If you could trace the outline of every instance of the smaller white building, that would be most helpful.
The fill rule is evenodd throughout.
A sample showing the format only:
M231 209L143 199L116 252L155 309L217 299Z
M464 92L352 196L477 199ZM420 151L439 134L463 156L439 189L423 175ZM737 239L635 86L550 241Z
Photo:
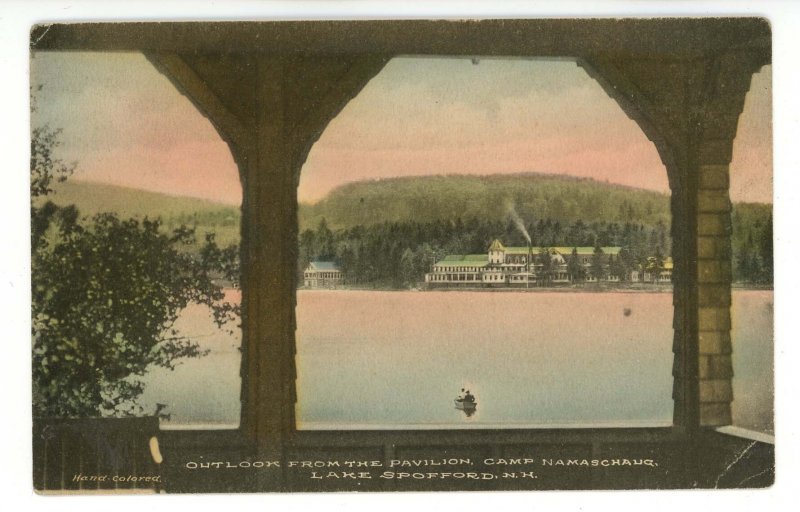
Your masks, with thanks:
M312 261L304 271L304 286L308 288L333 288L341 284L343 280L342 273L335 263L330 261Z

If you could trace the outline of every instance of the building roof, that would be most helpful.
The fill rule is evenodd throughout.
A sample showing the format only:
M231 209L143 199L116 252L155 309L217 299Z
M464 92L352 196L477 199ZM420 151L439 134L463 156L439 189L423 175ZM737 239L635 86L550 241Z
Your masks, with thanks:
M339 269L336 263L331 261L313 261L309 263L308 270L333 271L338 271Z
M546 248L542 247L531 247L531 251L535 254L539 254L545 249L549 249L554 250L562 255L567 256L571 255L573 247L550 247ZM528 247L506 247L506 253L513 254L528 254ZM574 247L577 251L578 255L593 255L595 248L590 246L585 246L583 247ZM609 255L617 255L621 249L620 247L613 247L607 246L601 248L604 254Z
M506 249L503 245L499 240L500 239L495 239L492 243L489 248L489 251L503 251Z
M488 255L484 254L478 254L474 255L449 255L435 264L437 266L467 266L480 267L488 265Z
M472 254L468 255L448 255L434 265L436 266L463 266L482 267L488 265L488 254ZM515 254L528 255L529 247L504 247L500 241L495 238L488 250L500 250L504 251L508 254ZM557 253L567 258L572 253L573 247L530 247L533 254L537 255L547 248L552 255ZM584 246L580 247L574 247L579 255L584 256L589 256L594 254L595 248L590 246ZM605 246L601 248L604 254L617 256L621 250L620 247Z

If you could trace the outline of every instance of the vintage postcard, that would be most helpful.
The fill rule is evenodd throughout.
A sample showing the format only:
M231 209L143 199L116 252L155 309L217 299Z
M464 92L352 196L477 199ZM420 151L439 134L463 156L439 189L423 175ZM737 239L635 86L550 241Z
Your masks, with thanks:
M33 484L39 492L258 492L762 488L774 482L772 131L772 35L768 21L758 17L717 18L78 23L37 24L30 32Z

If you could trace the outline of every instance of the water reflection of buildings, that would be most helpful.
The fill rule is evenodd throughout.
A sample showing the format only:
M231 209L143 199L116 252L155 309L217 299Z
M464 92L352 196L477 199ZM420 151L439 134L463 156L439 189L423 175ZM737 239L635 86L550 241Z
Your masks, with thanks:
M621 247L602 246L598 254L595 247L506 247L498 240L494 240L488 250L487 254L449 255L434 264L432 272L425 274L425 281L429 287L443 286L522 287L544 283L555 285L571 283L578 280L585 282L621 282L620 273L612 272L612 262L620 256ZM630 272L629 278L631 282L671 283L672 259L668 258L659 264L654 261L652 267L639 266ZM545 269L545 254L549 255L550 261ZM571 269L569 261L573 258L578 258ZM602 270L598 271L593 267L598 264L602 265Z

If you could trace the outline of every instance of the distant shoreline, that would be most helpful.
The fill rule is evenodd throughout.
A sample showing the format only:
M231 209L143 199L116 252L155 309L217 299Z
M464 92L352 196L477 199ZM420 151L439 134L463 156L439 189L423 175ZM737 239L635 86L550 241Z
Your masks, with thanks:
M731 286L732 289L755 290L770 291L774 291L774 284L768 284L770 285L762 284L761 285L757 284L732 283Z
M370 291L393 292L479 292L502 293L506 292L519 293L549 293L553 292L560 293L673 293L673 285L663 284L665 285L653 285L621 287L587 286L552 287L498 287L494 288L478 287L399 288L383 287L350 287L344 286L332 288L314 288L298 287L296 291ZM773 291L773 287L765 285L752 285L732 284L731 290L760 291Z

